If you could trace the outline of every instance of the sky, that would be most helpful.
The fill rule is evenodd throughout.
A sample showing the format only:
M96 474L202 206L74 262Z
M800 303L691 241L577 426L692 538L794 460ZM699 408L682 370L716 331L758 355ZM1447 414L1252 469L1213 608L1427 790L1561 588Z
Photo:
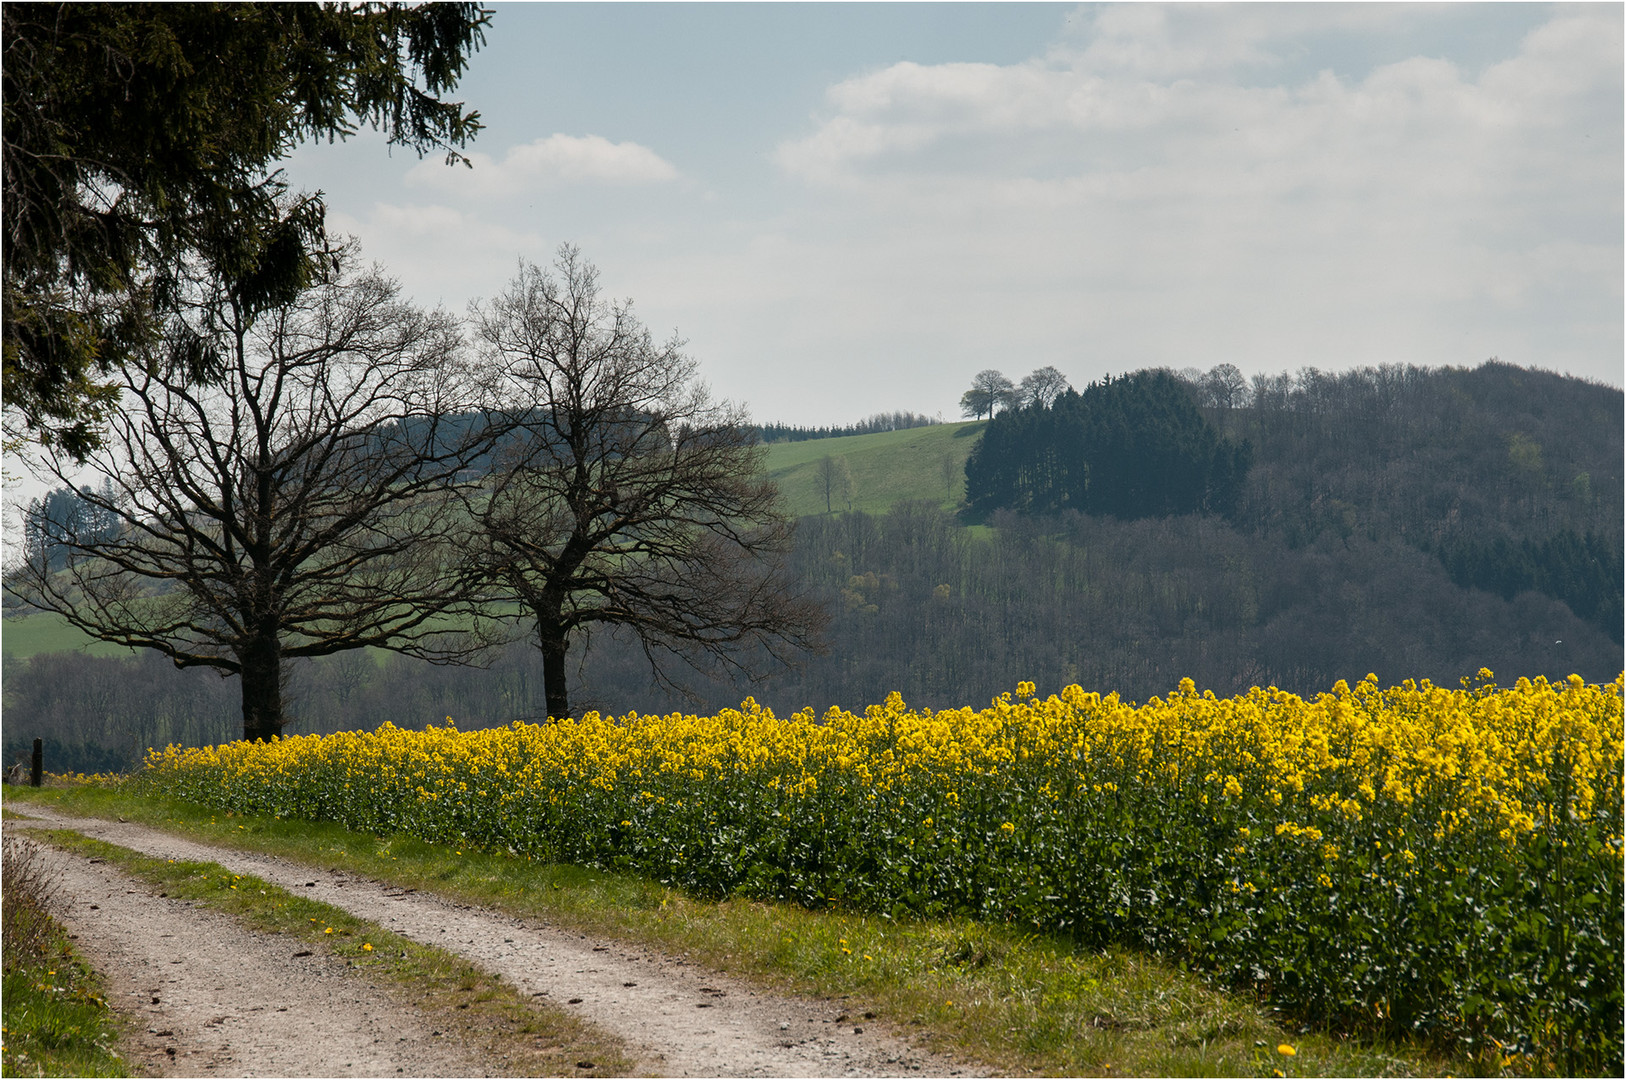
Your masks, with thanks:
M353 235L421 304L454 310L504 289L522 259L545 265L569 242L599 267L606 292L630 300L658 339L677 332L713 390L765 422L840 424L900 408L957 420L959 396L981 368L1021 375L1054 364L1078 387L1112 372L1235 364L1246 374L1391 363L1473 366L1489 358L1623 383L1623 9L1621 5L534 4L498 4L485 41L455 93L484 120L467 169L386 146L375 134L301 147L285 165L292 186L326 193L330 228Z
M1054 365L1076 386L1143 367L1201 368L1231 362L1248 375L1390 363L1472 366L1491 358L1623 385L1623 334L1623 6L1619 4L604 4L502 3L454 96L482 114L468 169L389 146L375 133L300 147L284 164L293 188L325 193L330 230L351 235L421 304L455 311L504 290L522 259L547 266L566 242L598 266L606 293L630 300L658 340L679 334L714 392L764 422L836 426L895 409L959 419L959 398L979 370L995 367L1013 378ZM7 456L5 539L15 540L16 509L52 486Z

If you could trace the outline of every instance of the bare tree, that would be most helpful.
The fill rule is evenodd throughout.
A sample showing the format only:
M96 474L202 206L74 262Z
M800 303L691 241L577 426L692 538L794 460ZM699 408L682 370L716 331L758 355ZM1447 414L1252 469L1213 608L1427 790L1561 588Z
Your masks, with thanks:
M979 420L985 415L991 417L998 409L1012 407L1016 402L1016 393L1014 384L998 370L986 369L974 376L972 387L963 394L960 402L963 415Z
M1023 378L1016 392L1016 400L1020 407L1036 406L1048 408L1063 394L1072 388L1065 376L1054 365L1037 369Z
M827 455L819 461L816 470L817 482L826 500L827 514L833 512L833 501L840 500L850 506L852 491L852 479L849 464L844 456Z
M1221 410L1228 410L1242 406L1246 398L1248 382L1236 365L1222 363L1213 367L1203 378L1202 385L1209 399L1208 403Z
M224 344L210 379L199 379L193 365L153 356L124 369L124 405L90 464L104 485L82 488L80 498L117 523L116 530L88 531L44 516L29 523L69 556L62 570L45 558L32 559L6 587L100 640L159 650L181 668L204 666L240 676L245 740L277 736L285 723L282 689L286 661L372 646L443 661L462 655L444 620L462 600L454 531L467 523L450 489L492 441L471 407L475 381L463 372L458 324L444 313L425 313L400 300L398 285L375 272L352 273L349 255L335 255L328 279L255 316L231 293L206 297L197 309L212 340ZM76 465L60 453L48 466L64 482ZM199 341L177 326L170 341Z
M597 628L625 627L638 636L657 679L670 686L665 660L679 657L698 669L725 667L749 672L760 653L787 663L814 642L823 616L791 583L780 562L789 545L790 524L766 475L754 427L740 410L713 402L677 338L658 345L627 303L602 298L596 269L571 246L561 248L552 273L525 262L506 292L472 310L483 355L517 426L471 513L484 537L473 558L474 572L499 596L518 603L531 623L542 658L547 714L556 718L570 715L565 662L571 645Z

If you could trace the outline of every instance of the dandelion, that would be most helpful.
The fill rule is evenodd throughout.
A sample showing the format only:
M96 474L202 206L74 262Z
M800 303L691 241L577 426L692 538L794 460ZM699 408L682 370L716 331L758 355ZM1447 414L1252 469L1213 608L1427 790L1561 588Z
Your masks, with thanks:
M1297 1052L1293 1045L1284 1043L1277 1046L1277 1052L1281 1055L1289 1057L1295 1056Z

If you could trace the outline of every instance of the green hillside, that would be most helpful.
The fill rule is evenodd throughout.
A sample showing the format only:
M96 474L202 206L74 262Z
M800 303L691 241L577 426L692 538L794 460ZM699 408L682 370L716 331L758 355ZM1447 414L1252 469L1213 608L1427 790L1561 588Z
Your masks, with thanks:
M826 513L825 495L818 476L819 462L827 456L845 458L851 478L851 500L836 498L829 507L836 511L850 509L883 514L898 500L927 500L948 509L957 508L964 494L964 465L983 423L965 422L862 435L772 444L768 446L767 466L770 475L783 493L789 513L796 517Z
M95 656L113 656L132 655L135 650L91 639L55 613L37 612L29 615L5 618L0 624L0 650L5 657L20 660L27 659L38 654L80 650Z
M967 422L853 436L771 444L767 448L767 466L771 477L783 492L789 512L796 517L825 513L825 499L817 476L818 464L826 456L845 458L851 478L851 501L838 498L831 505L836 512L850 509L883 514L898 500L928 500L950 510L957 508L964 494L964 464L983 423ZM6 618L0 626L0 649L6 657L22 661L38 654L80 650L96 656L126 656L134 651L91 640L53 613L39 613Z

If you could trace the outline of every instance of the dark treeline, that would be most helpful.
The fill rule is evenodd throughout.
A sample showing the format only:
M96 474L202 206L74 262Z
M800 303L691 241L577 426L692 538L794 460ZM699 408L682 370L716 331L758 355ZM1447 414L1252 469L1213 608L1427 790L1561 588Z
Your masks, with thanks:
M104 539L118 534L119 523L112 515L108 515L73 489L64 487L50 491L44 497L34 500L24 520L23 545L26 556L42 555L53 569L60 569L67 562L67 553L58 540L64 533Z
M1256 460L1236 515L1249 531L1297 549L1330 535L1343 543L1359 536L1378 544L1401 544L1435 555L1458 585L1512 597L1529 588L1562 601L1620 643L1624 464L1622 391L1586 381L1491 361L1475 369L1370 368L1332 375L1307 369L1296 376L1255 377L1248 408L1209 407L1217 425L1254 444ZM1498 552L1513 552L1521 565L1497 565Z
M1583 536L1568 529L1542 542L1526 539L1515 543L1502 535L1483 541L1464 537L1439 544L1439 554L1453 581L1460 586L1490 591L1507 599L1532 590L1564 602L1576 615L1610 633L1618 644L1622 642L1623 604L1622 565L1618 549L1607 539L1591 532Z
M1222 439L1200 411L1196 395L1171 372L1152 370L1094 382L1080 394L1068 388L1047 404L1041 399L993 415L965 466L968 512L978 519L999 508L1041 515L1069 510L1127 520L1199 512L1232 515L1252 458L1251 444Z
M3 671L5 724L3 752L6 764L28 759L35 736L46 739L45 768L57 772L121 771L138 762L147 748L171 744L208 745L233 737L240 693L236 682L202 669L179 670L157 652L143 651L128 657L101 657L69 652L39 654L23 661L5 658Z
M937 708L977 705L1029 678L1047 693L1071 682L1138 700L1166 692L1187 676L1223 695L1266 684L1309 695L1372 672L1385 682L1424 677L1448 686L1486 666L1502 681L1538 675L1610 681L1622 668L1622 396L1620 390L1492 362L1473 370L1398 368L1262 377L1232 399L1195 387L1203 417L1232 444L1251 443L1254 461L1231 514L1138 517L995 510L977 530L937 507L902 503L884 516L850 512L801 520L791 567L829 610L828 652L756 685L690 682L690 696L653 684L637 644L602 634L571 666L577 711L715 710L750 694L780 711L866 706L896 689L913 705ZM101 659L74 654L6 664L6 753L13 756L37 733L65 747L102 747L108 756L77 767L100 767L140 746L229 739L236 719L232 684L212 675L176 672L159 658ZM495 653L483 671L357 653L297 665L288 690L297 732L445 722L481 726L535 718L544 711L538 650L521 641Z
M843 426L806 427L773 423L759 426L757 430L763 443L793 442L886 432L942 424L942 419L906 411L876 413L851 425Z

